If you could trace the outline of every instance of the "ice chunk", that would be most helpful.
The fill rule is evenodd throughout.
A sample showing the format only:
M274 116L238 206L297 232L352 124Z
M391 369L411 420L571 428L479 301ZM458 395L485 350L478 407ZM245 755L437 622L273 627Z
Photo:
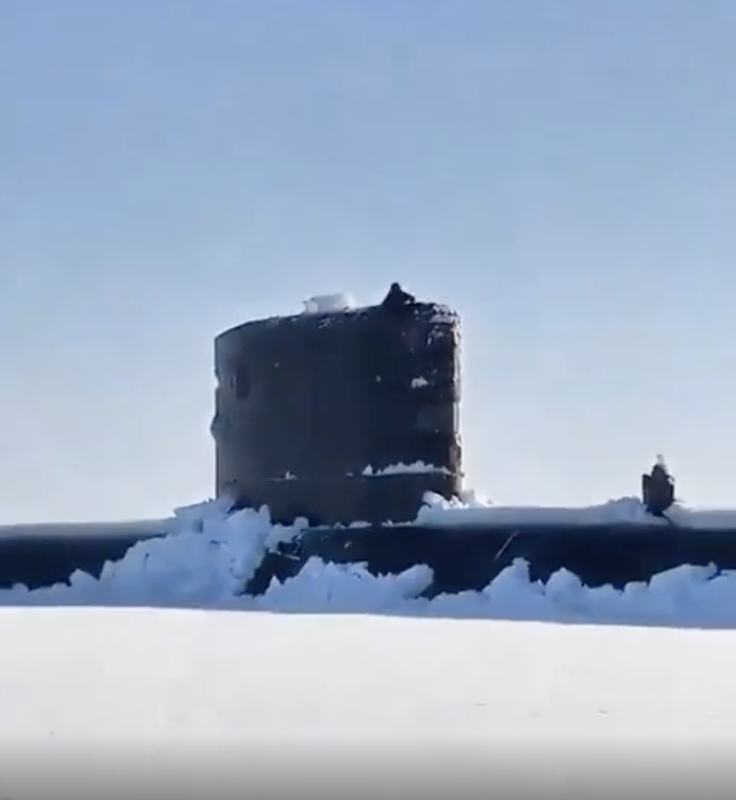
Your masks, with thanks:
M351 310L356 308L356 302L353 296L347 293L335 293L337 294L321 295L314 296L304 301L304 313L309 314L315 314L338 313Z

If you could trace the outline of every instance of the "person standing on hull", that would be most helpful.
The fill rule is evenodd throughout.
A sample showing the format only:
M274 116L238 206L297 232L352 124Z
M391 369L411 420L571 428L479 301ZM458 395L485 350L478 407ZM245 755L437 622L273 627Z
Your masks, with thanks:
M642 497L643 503L648 513L654 516L667 519L665 512L675 503L675 484L674 479L668 471L661 456L659 456L656 463L649 474L642 475Z
M389 312L398 312L409 306L416 304L416 297L405 291L398 282L391 283L391 285L388 293L380 305Z

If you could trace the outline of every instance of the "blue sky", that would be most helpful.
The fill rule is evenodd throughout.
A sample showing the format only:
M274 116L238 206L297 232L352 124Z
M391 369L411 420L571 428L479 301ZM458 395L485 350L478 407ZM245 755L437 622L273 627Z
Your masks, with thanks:
M638 475L659 451L668 457L687 503L727 505L736 501L733 449L736 445L736 74L736 5L730 0L620 0L613 2L526 0L155 0L2 0L0 15L0 522L154 516L211 494L213 481L211 339L221 328L255 316L296 311L310 294L348 289L363 303L378 300L395 278L422 297L451 303L464 319L462 420L467 481L501 503L586 503L638 492Z

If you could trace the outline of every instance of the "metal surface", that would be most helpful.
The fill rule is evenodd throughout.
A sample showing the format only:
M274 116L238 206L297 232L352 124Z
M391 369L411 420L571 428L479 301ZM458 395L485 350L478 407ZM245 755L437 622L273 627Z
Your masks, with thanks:
M214 345L218 384L212 432L216 443L216 492L246 506L268 505L275 520L287 522L301 515L316 524L413 520L427 490L450 497L460 490L461 456L458 428L459 374L458 317L447 308L428 303L416 303L396 311L378 306L340 313L303 315L250 322L220 334ZM418 461L434 469L381 475L374 474L395 465L415 465Z
M169 521L157 520L129 523L116 523L48 524L0 526L0 588L7 589L19 584L35 589L67 582L74 572L81 571L98 578L106 562L121 560L132 545L144 539L162 535L171 526Z
M397 574L418 564L432 567L435 577L426 595L480 590L518 557L528 561L531 580L545 580L561 568L574 573L586 586L594 587L609 584L618 588L635 581L645 582L664 571L683 565L715 566L721 570L736 570L736 529L696 529L628 524L555 526L546 525L496 526L469 524L450 526L402 525L353 528L315 528L305 531L300 539L266 555L246 589L249 594L263 593L273 577L283 580L296 574L311 556L333 563L364 563L373 574ZM166 533L169 522L92 526L19 526L0 528L0 589L22 584L33 589L67 582L73 573L80 570L98 578L106 561L120 561L134 543Z

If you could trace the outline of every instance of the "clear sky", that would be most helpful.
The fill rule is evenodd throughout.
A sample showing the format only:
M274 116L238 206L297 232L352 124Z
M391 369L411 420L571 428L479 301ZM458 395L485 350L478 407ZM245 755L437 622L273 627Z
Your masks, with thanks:
M449 302L464 319L463 429L467 482L500 503L585 503L638 492L639 472L663 451L679 481L679 494L692 505L736 504L736 140L736 4L731 0L451 0L1 0L0 10L0 522L157 516L213 492L211 339L223 327L258 315L296 312L309 294L348 290L364 303L377 301L395 278L423 298Z

